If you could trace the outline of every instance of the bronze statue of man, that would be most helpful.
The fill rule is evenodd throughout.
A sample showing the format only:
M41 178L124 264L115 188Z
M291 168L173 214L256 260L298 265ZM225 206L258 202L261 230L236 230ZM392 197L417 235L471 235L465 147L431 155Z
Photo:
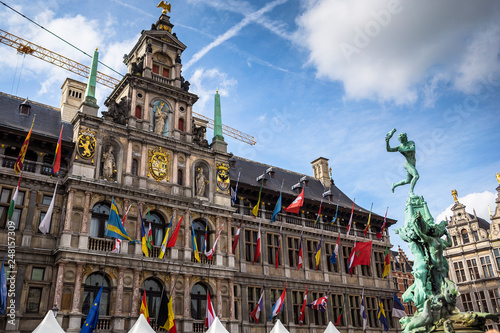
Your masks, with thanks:
M407 171L407 175L406 179L405 179L393 184L392 188L392 192L394 192L394 189L399 186L411 183L410 188L409 194L413 196L414 194L414 188L416 183L419 178L418 170L416 170L415 143L412 141L408 141L406 132L399 134L398 139L401 143L401 144L395 147L390 147L389 141L392 137L396 130L395 128L386 135L386 148L388 152L395 152L399 151L405 158L404 167Z

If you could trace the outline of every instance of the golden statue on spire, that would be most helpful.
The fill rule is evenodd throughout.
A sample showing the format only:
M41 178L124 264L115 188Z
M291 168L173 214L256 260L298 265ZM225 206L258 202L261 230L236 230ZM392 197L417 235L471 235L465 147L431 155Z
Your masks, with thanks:
M458 194L456 190L457 189L451 191L453 197L456 203L457 202L458 202L457 196Z
M496 176L497 180L499 183L500 185L500 173L496 173Z
M162 14L166 14L171 11L171 4L165 1L160 1L160 2L157 7L158 8L162 8Z

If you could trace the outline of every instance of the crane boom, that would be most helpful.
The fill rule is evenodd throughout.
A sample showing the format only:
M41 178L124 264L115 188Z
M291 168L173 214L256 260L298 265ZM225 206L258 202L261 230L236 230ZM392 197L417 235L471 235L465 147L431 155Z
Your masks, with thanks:
M88 78L90 71L89 67L72 60L42 47L17 36L0 29L0 42L17 50L21 54L28 54L52 64L60 67L83 77ZM222 130L224 134L243 142L251 145L255 145L256 141L254 137L226 125L222 125ZM97 82L112 89L121 81L117 79L97 71ZM193 111L194 116L201 118L207 121L207 127L214 129L214 120Z

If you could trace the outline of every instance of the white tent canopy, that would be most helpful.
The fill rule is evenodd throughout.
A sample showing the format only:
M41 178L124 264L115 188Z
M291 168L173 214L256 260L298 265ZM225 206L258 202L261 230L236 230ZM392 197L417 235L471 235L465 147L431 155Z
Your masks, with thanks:
M46 315L45 317L41 322L35 329L32 333L65 333L63 329L60 326L56 319L52 310L49 310Z
M283 325L280 321L279 319L278 319L275 324L273 328L270 332L271 333L289 333L289 332Z
M128 333L156 333L151 327L149 323L147 321L142 313L141 313L138 319L132 328L130 329Z
M333 324L332 322L329 322L329 324L325 330L324 333L340 333Z
M212 324L209 328L206 333L229 333L217 317L216 316Z

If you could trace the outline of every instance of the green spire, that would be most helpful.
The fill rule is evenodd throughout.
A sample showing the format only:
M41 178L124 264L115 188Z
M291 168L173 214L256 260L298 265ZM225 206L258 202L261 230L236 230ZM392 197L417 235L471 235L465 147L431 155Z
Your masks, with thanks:
M96 48L93 55L92 59L92 63L90 71L89 76L88 82L85 94L85 104L98 107L97 106L97 101L95 97L96 85L96 81L98 61L98 49Z
M224 138L222 134L222 126L221 113L221 109L220 96L217 89L215 96L214 115L214 134L213 141L217 139L218 140L224 141Z

